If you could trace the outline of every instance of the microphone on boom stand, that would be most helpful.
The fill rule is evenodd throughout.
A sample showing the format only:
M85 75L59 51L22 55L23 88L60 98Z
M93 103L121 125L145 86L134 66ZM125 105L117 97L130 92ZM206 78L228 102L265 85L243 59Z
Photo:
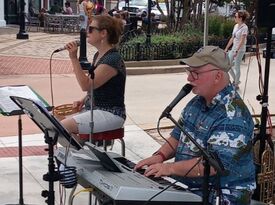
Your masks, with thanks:
M165 117L166 117L178 103L182 98L189 94L193 87L193 85L189 84L185 84L180 91L173 101L165 108L161 115L159 119L160 120Z

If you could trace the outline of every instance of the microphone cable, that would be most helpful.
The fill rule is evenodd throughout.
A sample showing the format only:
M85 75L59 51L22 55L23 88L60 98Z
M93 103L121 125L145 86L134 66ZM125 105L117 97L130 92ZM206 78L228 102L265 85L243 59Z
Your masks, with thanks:
M161 119L159 119L157 123L157 131L160 136L170 147L174 152L175 154L176 152L176 150L166 138L161 134L160 129L160 123Z
M50 58L50 62L48 63L50 63L49 67L50 75L50 88L51 102L53 108L54 106L54 99L53 94L54 96L53 89L52 74L52 61L53 55L55 52L54 50L51 54Z

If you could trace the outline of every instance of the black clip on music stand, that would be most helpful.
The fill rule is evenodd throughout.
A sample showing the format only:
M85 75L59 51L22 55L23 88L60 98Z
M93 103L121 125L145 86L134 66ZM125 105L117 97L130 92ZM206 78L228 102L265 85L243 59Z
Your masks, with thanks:
M203 191L203 205L209 205L208 198L209 200L209 191L210 193L209 187L210 167L211 166L216 170L217 174L217 179L216 188L218 204L220 205L221 203L220 198L221 200L220 183L220 176L224 176L228 175L228 171L224 169L223 165L217 157L215 157L213 153L208 153L189 133L185 131L179 123L173 118L169 112L167 112L162 114L162 116L167 118L171 120L188 138L200 151L203 157L204 163L204 179L202 187Z
M48 169L48 173L42 176L44 180L49 182L49 190L42 190L42 196L46 198L47 196L46 203L49 205L54 205L55 200L54 195L54 182L59 180L59 175L55 168L54 159L54 145L58 142L66 140L62 144L67 143L76 149L81 149L82 147L66 130L46 109L37 103L30 99L20 97L12 96L10 98L24 111L43 132L45 135L45 141L48 145L48 162L49 160Z

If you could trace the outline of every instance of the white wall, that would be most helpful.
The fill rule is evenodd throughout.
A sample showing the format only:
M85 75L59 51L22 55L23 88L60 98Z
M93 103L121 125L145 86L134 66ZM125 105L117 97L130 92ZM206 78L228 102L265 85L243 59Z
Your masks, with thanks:
M0 27L5 27L6 25L6 21L4 19L4 0L0 0Z

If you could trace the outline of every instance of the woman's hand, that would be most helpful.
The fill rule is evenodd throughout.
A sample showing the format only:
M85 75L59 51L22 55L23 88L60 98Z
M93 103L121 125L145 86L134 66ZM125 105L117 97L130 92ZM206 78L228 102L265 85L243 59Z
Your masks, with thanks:
M76 41L72 41L65 45L65 47L69 52L69 57L72 59L77 59L77 54L78 46Z
M239 51L234 51L233 58L235 58L237 56L238 52Z
M79 101L74 101L73 104L73 109L76 109L77 111L81 111L82 108L84 104L84 100L83 99Z

